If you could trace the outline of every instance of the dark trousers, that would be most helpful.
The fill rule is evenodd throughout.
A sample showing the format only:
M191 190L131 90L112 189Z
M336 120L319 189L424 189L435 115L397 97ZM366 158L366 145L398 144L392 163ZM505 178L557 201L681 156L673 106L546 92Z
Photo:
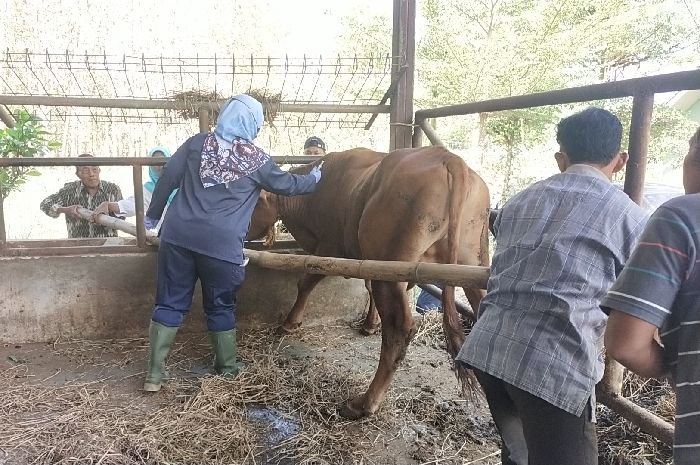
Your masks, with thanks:
M587 406L581 416L576 416L556 407L540 398L507 383L488 374L475 370L477 377L485 392L491 413L502 440L501 462L505 465L598 465L597 441L595 425L592 421L590 407Z
M152 320L169 327L180 327L191 306L194 289L197 279L201 282L204 309L206 316L208 330L216 332L235 329L236 292L240 289L245 277L245 267L205 255L162 241L158 253L157 287L156 300Z

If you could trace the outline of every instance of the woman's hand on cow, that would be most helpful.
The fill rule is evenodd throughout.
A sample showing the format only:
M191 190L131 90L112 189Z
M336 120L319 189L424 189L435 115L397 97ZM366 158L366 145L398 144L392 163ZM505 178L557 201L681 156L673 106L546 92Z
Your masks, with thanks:
M100 214L118 213L119 210L118 203L114 202L105 201L100 204L92 213L90 221L94 223L96 220L97 216L102 215Z

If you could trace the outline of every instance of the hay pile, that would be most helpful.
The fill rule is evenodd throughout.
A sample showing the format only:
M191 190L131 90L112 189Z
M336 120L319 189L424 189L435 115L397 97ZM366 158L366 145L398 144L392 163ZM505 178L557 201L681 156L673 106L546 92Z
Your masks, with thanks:
M642 431L607 408L599 404L598 411L599 465L670 465L672 461L672 448ZM623 386L623 395L642 407L673 423L675 411L675 395L669 385L661 381L643 379L633 374L628 372Z
M171 97L176 101L178 108L177 112L183 119L198 119L199 115L199 106L203 103L220 103L228 98L215 91L209 92L194 90L174 93ZM244 92L257 100L263 105L263 109L265 121L272 125L278 114L282 97L281 93L276 94L264 89L256 89L252 88ZM218 115L218 109L209 113L209 119L212 125L215 125Z
M426 386L397 387L392 390L379 413L363 421L349 422L338 416L336 407L349 397L364 391L370 374L358 374L319 357L284 353L286 340L266 331L245 334L241 343L241 357L247 365L245 371L233 380L214 377L188 378L180 375L155 396L136 393L121 394L111 386L115 378L54 385L26 379L28 366L21 364L0 374L0 423L0 448L13 463L52 464L149 464L166 463L255 464L266 463L301 464L385 463L387 451L394 447L405 455L406 437L412 444L410 454L422 463L456 464L483 454L477 446L488 442L496 434L488 419L475 419L464 403L443 399ZM81 341L58 345L55 350L81 364L119 368L133 360L144 363L147 343L143 340L93 342ZM171 370L188 369L192 364L192 352L212 363L206 341L177 343L168 365ZM107 362L94 355L114 351L113 362Z

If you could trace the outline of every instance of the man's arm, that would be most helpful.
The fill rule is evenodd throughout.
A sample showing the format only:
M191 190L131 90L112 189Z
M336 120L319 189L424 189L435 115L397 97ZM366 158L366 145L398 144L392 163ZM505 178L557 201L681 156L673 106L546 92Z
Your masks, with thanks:
M661 206L650 218L633 253L616 282L601 303L603 310L610 313L605 335L606 349L611 356L642 376L651 377L663 377L669 370L663 349L654 338L656 329L664 325L673 310L674 302L688 270L695 258L692 248L693 240L683 217L677 211Z
M608 355L639 375L650 378L662 378L669 375L669 366L664 362L663 348L654 338L657 326L629 314L613 309L609 317L605 334L605 345Z
M74 187L71 185L66 185L57 192L46 197L40 204L40 209L47 215L53 218L58 218L61 213L69 214L70 209L75 205L65 205L67 202L69 190Z

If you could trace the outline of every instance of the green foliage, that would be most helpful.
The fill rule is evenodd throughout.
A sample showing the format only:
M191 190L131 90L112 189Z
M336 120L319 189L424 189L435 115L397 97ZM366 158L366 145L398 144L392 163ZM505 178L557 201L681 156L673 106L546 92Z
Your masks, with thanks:
M60 147L60 143L51 139L49 133L45 131L41 122L34 116L25 111L20 111L15 115L16 127L0 130L0 156L5 158L33 157L42 155L51 150L55 150ZM11 192L18 189L27 181L29 176L39 176L40 172L34 168L16 167L0 168L0 201L4 200Z
M683 0L574 0L563 2L543 0L424 0L420 3L423 22L418 23L425 31L416 47L416 107L423 108L520 95L620 79L663 71L667 65L697 63L700 37L696 30L700 3ZM554 142L554 125L562 116L592 103L554 106L498 112L470 117L440 118L434 123L442 139L456 150L476 149L474 142L478 140L481 173L489 180L495 200L503 201L538 171L545 171L552 158L521 157L523 153L548 152ZM671 166L680 163L694 126L686 116L670 107L656 104L654 110L648 159ZM391 24L359 16L348 33L348 46L363 53L380 50L376 36ZM631 106L631 98L617 101L594 102L617 113L628 131Z

